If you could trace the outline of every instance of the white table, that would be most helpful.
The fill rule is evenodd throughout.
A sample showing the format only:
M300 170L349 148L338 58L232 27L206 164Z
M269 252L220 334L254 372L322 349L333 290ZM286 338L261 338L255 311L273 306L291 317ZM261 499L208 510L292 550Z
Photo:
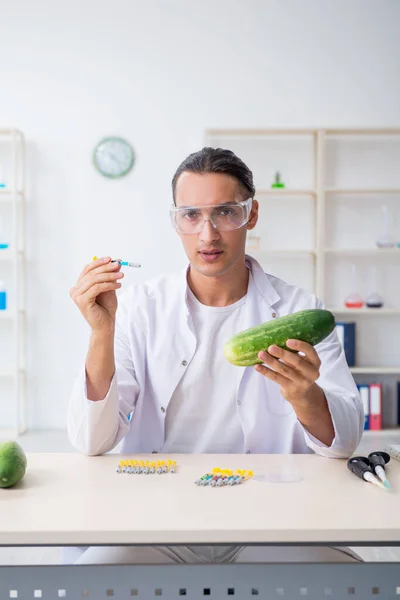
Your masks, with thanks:
M393 489L388 492L358 479L347 469L345 460L331 460L312 455L160 455L86 457L78 454L29 454L27 472L22 482L13 488L0 491L0 545L28 545L219 544L261 544L398 545L400 537L400 463L392 460L386 469ZM331 590L331 598L348 598L356 578L358 590L364 585L370 597L373 587L385 590L385 599L400 596L400 568L395 563L371 565L252 565L119 567L18 567L0 569L0 599L10 597L10 591L19 591L18 598L32 598L37 585L43 597L81 599L83 591L100 585L95 597L107 597L107 589L114 598L127 598L136 590L145 598L160 594L169 599L184 595L194 598L212 595L219 585L222 596L229 595L228 588L241 598L253 595L279 598L283 589L285 597L323 598ZM252 469L256 475L272 479L275 475L295 471L301 480L289 483L279 483L251 480L237 486L216 488L195 486L194 481L214 467ZM136 458L153 460L171 458L178 462L177 474L150 475L116 474L120 458ZM199 574L210 583L190 587ZM232 584L221 582L222 573ZM333 576L332 566L342 574ZM301 588L300 581L309 582ZM176 583L177 568L180 584ZM265 595L273 589L275 595Z

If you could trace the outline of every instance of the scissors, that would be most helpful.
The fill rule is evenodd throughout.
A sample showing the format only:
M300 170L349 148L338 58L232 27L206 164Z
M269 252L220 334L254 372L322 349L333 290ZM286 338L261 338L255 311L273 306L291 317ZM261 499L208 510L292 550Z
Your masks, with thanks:
M352 457L347 461L347 465L350 471L360 478L364 480L372 483L387 490L390 490L390 484L386 476L385 470L385 466L390 460L390 455L383 451L374 451L369 454L368 457L362 456L358 456Z

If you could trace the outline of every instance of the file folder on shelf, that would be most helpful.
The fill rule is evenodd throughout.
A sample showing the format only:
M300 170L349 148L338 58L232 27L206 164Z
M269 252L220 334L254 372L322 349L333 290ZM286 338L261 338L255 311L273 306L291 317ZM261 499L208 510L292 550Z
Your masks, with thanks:
M356 351L355 353L356 345L355 335L356 333L356 322L336 322L336 329L339 339L344 350L348 366L353 367L356 363Z
M370 430L382 430L382 384L375 383L370 385Z
M363 406L364 414L364 430L370 430L370 392L369 385L365 384L361 384L357 385L361 398Z

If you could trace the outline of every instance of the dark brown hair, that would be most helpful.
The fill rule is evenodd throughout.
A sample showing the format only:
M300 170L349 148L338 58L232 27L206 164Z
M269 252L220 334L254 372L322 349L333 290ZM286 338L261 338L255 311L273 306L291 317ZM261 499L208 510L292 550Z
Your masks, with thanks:
M179 166L172 180L172 190L174 203L175 205L175 197L177 181L179 177L183 172L187 171L195 173L220 173L225 174L236 179L244 193L246 199L255 195L255 190L252 172L243 161L230 150L220 148L204 147L203 149L189 155Z

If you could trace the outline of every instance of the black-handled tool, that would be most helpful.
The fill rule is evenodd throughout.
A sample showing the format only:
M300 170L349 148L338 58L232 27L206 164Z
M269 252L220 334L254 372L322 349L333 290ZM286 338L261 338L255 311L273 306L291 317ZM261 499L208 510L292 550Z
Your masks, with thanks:
M368 458L370 465L377 476L382 482L386 489L390 490L390 484L386 476L385 466L390 460L390 455L383 451L377 451L371 452L368 456Z
M347 464L348 469L354 474L358 477L364 480L379 486L380 487L384 487L381 481L375 476L369 460L367 457L359 456L355 456L348 459Z

